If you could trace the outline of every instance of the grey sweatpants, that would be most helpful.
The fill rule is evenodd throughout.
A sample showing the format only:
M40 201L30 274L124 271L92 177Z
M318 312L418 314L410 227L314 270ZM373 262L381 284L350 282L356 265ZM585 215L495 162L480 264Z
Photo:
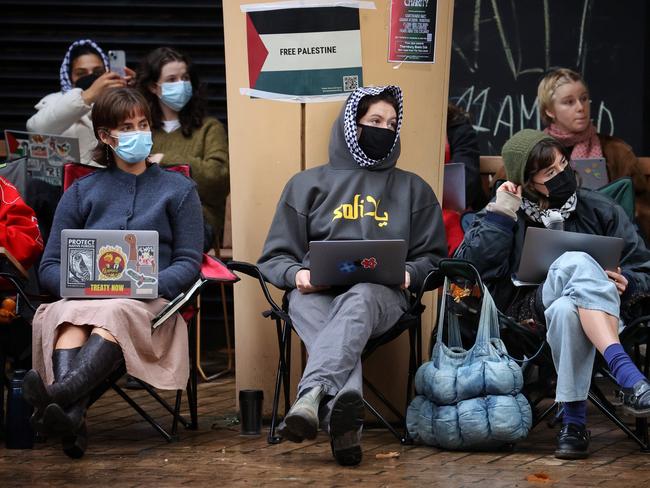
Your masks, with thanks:
M597 262L588 254L581 252L566 252L551 265L542 290L542 295L547 326L547 341L550 346L557 374L556 401L561 402L581 401L587 399L595 355L595 348L583 330L578 313L578 308L602 311L614 317L619 318L620 300L615 284L611 281Z
M341 293L327 291L308 294L302 294L296 289L289 294L289 313L295 329L305 345L309 355L304 373L298 387L299 395L306 390L321 384L327 395L336 396L339 392L352 389L362 392L362 381L361 354L369 338L383 334L393 326L408 307L407 293L398 288L366 283L360 283Z

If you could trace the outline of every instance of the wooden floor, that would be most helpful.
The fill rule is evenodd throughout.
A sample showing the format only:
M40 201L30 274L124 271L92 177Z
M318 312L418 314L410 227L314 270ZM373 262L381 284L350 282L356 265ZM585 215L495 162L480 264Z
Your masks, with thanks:
M617 488L650 486L650 455L639 452L636 446L602 416L590 410L590 426L592 433L592 455L585 461L561 461L553 457L555 431L542 424L533 431L528 440L509 453L482 453L446 452L423 446L400 446L385 429L367 429L363 439L364 458L360 467L340 468L332 459L327 438L322 434L313 442L268 445L264 437L247 438L239 435L235 407L235 383L233 378L200 385L199 396L200 430L182 431L180 441L168 444L114 393L107 394L89 411L90 446L83 460L69 460L54 441L39 444L32 450L7 450L0 447L0 488L11 487L69 486L90 485L98 487L154 487L207 486L217 488L233 486L360 486L477 487L492 488L503 487L568 486L573 487L613 486ZM380 454L399 452L399 458L382 459ZM143 397L143 392L136 392L135 397Z

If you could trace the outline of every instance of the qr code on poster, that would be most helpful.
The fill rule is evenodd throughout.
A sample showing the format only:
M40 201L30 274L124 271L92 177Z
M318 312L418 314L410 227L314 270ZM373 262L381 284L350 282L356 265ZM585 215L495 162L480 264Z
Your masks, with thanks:
M359 84L358 77L357 75L350 75L346 76L343 76L343 91L353 91L357 89Z

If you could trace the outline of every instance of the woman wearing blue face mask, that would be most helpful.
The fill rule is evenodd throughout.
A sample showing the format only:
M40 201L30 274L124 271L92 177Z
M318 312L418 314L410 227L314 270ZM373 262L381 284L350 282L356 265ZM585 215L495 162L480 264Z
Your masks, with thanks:
M163 165L187 164L191 166L192 178L196 181L203 208L204 216L213 231L215 236L219 236L223 227L225 203L229 190L229 163L227 137L223 126L217 119L205 116L205 102L202 97L198 77L189 58L180 52L168 47L161 47L149 53L142 63L138 71L137 86L148 101L152 116L153 143L152 160ZM215 245L215 241L210 240L208 247Z
M98 142L93 158L105 168L77 181L64 193L56 210L52 231L40 267L41 285L52 295L59 294L61 229L115 229L156 230L159 234L159 299L145 301L126 299L66 299L39 307L33 319L33 370L27 374L24 385L25 398L36 408L32 420L35 429L50 436L62 435L64 451L71 457L81 457L86 449L85 414L89 393L124 361L128 373L158 388L183 390L189 377L187 326L179 313L153 335L147 325L171 299L189 286L197 277L201 260L202 220L200 203L195 183L181 174L165 170L147 160L152 147L148 104L136 89L118 88L102 94L93 107L92 120Z

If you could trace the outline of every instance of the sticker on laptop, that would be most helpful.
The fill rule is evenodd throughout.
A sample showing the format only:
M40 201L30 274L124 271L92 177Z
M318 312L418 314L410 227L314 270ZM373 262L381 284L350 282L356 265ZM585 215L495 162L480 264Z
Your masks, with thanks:
M373 270L377 267L378 263L375 257L369 257L354 261L344 261L339 263L338 267L340 272L345 273L352 273L360 269Z
M66 283L68 287L79 288L84 288L86 283L95 279L94 275L95 249L96 239L86 239L68 238L68 264L66 276Z
M127 263L127 257L121 247L117 246L102 246L99 250L97 264L98 262L99 278L101 280L119 280L122 276L125 270Z

